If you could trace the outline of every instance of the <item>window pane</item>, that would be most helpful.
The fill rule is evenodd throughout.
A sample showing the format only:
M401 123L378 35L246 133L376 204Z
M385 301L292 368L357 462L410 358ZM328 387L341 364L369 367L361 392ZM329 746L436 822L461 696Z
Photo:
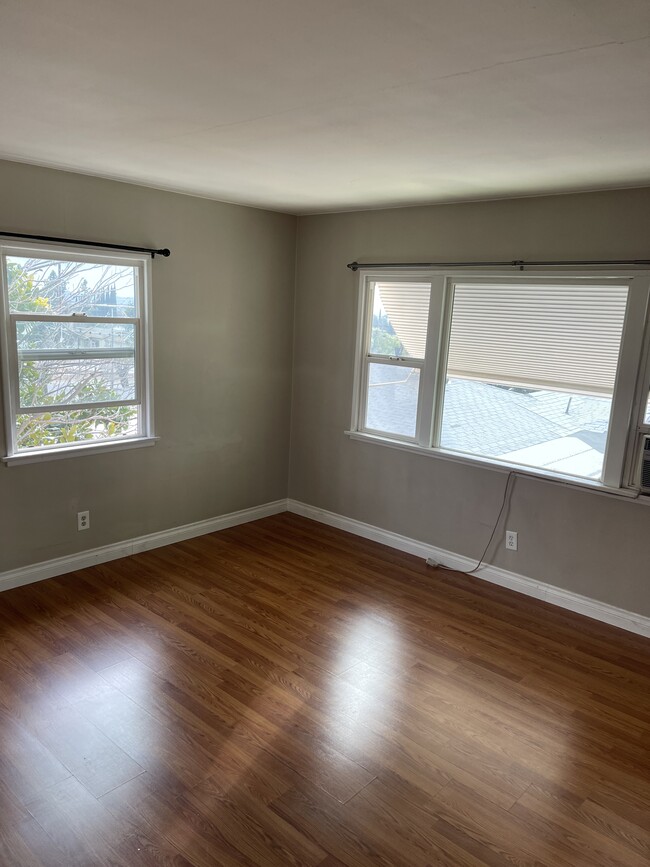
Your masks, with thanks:
M122 322L100 323L86 322L82 319L73 322L45 321L16 321L18 353L29 354L33 357L57 354L72 355L94 352L106 355L132 354L135 346L135 324Z
M135 325L126 323L112 323L16 321L18 356L20 401L22 407L29 407L135 399Z
M368 395L365 428L402 436L415 437L420 375L419 369L387 364L369 363Z
M507 387L503 385L449 377L445 391L441 446L449 449L577 476L601 479L611 406L611 398L545 390Z
M31 258L15 256L7 256L7 276L9 303L11 312L23 312L66 315L82 312L89 316L134 317L136 312L136 268L132 266Z
M414 283L376 283L374 289L372 329L370 344L370 354L424 359L426 345L429 304L431 288L430 284Z
M20 404L22 408L56 405L79 404L113 401L130 401L136 399L134 357L129 358L45 360L20 360L19 365Z
M644 421L645 424L650 425L650 396L649 396L646 408L645 416Z
M628 291L626 286L588 284L545 285L523 282L519 284L462 284L455 287L440 443L442 447L581 477L601 479Z
M116 439L138 435L140 431L139 417L139 408L134 406L127 407L103 407L99 408L36 414L19 414L16 419L17 450L35 448L54 447L59 445L96 440Z

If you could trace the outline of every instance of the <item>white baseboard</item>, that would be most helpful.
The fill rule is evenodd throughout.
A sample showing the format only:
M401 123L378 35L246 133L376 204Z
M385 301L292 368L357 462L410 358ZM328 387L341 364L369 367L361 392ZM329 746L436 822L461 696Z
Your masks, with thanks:
M0 573L0 591L9 589L82 569L94 565L189 539L287 511L287 501L282 499L273 502L193 523L150 534L16 569Z
M650 618L517 574L492 565L486 564L474 573L476 577L515 591L646 637L650 637ZM473 567L477 561L378 527L290 499L286 503L289 511L397 549L424 559L431 558L442 565L463 571Z
M273 502L197 522L0 573L0 591L9 589L71 572L80 569L253 521L272 515L289 511L394 548L424 559L430 558L450 568L465 570L475 565L474 560L384 529L291 499ZM474 573L476 577L646 637L650 637L650 618L487 564Z

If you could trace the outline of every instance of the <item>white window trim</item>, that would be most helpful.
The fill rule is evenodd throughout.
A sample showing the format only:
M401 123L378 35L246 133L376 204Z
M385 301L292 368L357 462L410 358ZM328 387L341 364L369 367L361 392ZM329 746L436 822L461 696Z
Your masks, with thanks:
M54 460L66 459L74 457L152 446L158 441L158 437L153 436L149 437L137 437L109 440L103 443L71 444L47 450L43 449L26 450L12 456L2 458L2 462L10 466Z
M650 384L650 270L602 268L586 270L568 267L551 269L526 266L525 274L494 268L372 270L359 269L359 297L354 372L353 403L350 429L344 432L352 439L462 463L516 473L570 486L589 489L650 504L650 498L639 498L638 470L640 437L650 432L650 426L643 423ZM446 449L434 445L439 441L453 299L453 284L465 280L520 280L524 275L527 280L588 280L604 278L629 282L630 288L623 330L617 375L613 394L611 418L603 469L602 481L584 478ZM432 282L426 356L421 374L417 437L406 438L364 428L366 390L365 375L374 282Z
M2 384L6 445L6 455L0 459L5 465L13 465L60 459L154 445L158 438L154 432L152 338L153 332L151 292L151 257L146 254L133 254L70 246L60 247L49 244L19 243L0 243L0 307ZM42 319L41 315L26 313L9 313L6 279L5 257L10 255L27 256L65 261L80 261L101 264L127 265L136 268L136 317L125 317L120 320L136 325L135 352L137 359L136 400L86 404L75 404L71 409L82 409L88 406L113 405L138 405L140 409L140 429L137 435L96 441L86 441L39 448L17 450L15 443L15 418L19 411L17 391L18 379L15 367L16 352L14 320ZM52 315L48 320L56 321L115 322L112 317L76 317L72 315ZM62 410L64 406L39 407L37 411Z

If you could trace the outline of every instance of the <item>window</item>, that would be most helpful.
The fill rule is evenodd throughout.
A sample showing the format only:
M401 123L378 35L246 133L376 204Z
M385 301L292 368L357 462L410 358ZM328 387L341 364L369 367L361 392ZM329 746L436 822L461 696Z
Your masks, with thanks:
M638 449L641 435L650 428L650 405L647 378L641 375L649 289L648 272L546 273L444 273L433 271L403 275L362 272L357 362L352 433L444 454L579 479L615 488L636 486L630 455Z
M367 400L365 406L365 429L414 438L418 427L418 410L422 371L425 359L431 289L431 283L378 283L374 285L372 299L373 307L368 352L366 358L365 380L367 384Z
M141 256L107 255L38 246L0 246L2 267L3 349L2 360L7 443L7 462L57 456L103 449L152 443L149 295L149 259Z

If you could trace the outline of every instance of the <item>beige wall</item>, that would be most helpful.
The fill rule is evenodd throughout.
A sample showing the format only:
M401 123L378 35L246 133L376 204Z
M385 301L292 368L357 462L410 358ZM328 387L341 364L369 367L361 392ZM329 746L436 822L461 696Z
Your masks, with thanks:
M347 262L613 258L648 257L649 189L316 216L299 219L294 354L293 410L289 493L291 497L473 558L481 555L499 508L506 478L504 473L349 440L343 433L350 421L358 277L345 268ZM507 527L519 531L519 552L505 552L501 536L488 558L499 566L645 615L650 615L650 571L648 549L650 506L627 502L526 477L515 482Z
M18 466L0 466L0 572L10 569L286 497L290 405L291 347L296 220L292 217L73 174L0 161L0 229L171 248L171 258L154 260L153 272L154 362L156 431L161 439L155 447ZM80 534L76 528L76 512L91 509L91 529Z

